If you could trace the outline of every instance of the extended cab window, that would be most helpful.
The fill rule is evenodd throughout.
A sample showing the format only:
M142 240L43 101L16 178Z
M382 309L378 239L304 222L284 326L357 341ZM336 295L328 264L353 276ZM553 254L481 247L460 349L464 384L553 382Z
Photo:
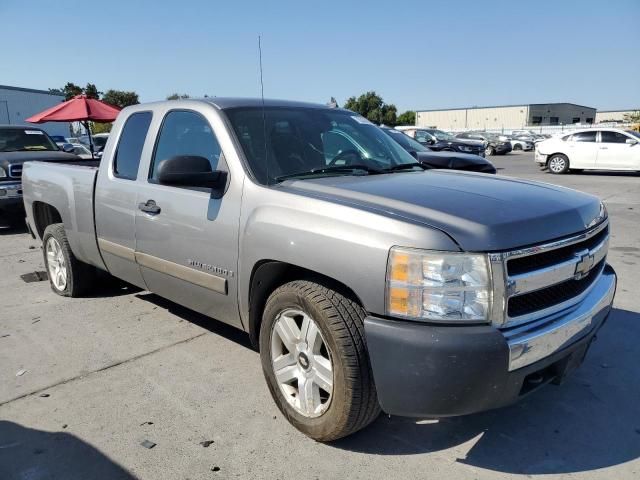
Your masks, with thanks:
M152 112L140 112L131 114L126 121L121 134L114 158L113 167L114 175L119 178L131 180L136 179L142 151L152 117Z
M159 135L151 167L150 180L156 180L159 166L163 160L176 156L200 156L206 158L210 161L212 170L218 170L218 164L221 153L221 149L213 131L208 122L203 116L196 112L190 111L177 110L169 112L165 117Z

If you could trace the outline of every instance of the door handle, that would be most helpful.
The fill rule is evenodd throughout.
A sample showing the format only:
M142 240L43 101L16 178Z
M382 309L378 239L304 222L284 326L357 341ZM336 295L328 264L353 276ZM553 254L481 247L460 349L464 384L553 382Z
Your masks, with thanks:
M158 214L161 212L161 208L157 205L155 201L150 199L145 203L139 203L138 208L142 211L149 214L154 215Z

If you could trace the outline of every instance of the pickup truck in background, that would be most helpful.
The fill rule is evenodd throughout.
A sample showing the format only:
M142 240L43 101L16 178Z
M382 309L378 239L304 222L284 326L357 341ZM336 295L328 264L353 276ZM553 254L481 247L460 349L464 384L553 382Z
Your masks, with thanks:
M78 157L68 152L63 151L42 129L30 126L10 125L0 125L0 215L3 219L14 220L25 217L21 214L23 206L21 176L24 162L31 160L50 161L78 161Z
M31 232L43 241L44 259L54 293L77 297L92 287L96 270L103 270L119 278L247 332L260 353L266 383L277 406L294 426L317 441L329 441L351 434L375 420L381 409L391 415L430 417L462 415L508 405L545 384L559 383L581 363L594 337L609 315L616 287L616 274L606 262L610 226L604 205L596 198L567 188L479 173L428 170L375 125L351 111L307 103L225 98L143 104L125 108L116 120L99 167L33 162L26 163L23 175L25 209Z

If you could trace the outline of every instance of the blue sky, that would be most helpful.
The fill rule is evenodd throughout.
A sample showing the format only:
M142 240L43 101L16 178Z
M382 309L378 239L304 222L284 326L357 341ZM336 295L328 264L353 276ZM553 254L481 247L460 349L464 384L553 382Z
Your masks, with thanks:
M186 92L193 96L259 96L257 36L262 35L265 97L325 102L334 95L341 104L347 97L373 89L401 110L565 101L606 109L640 107L640 0L578 1L383 1L229 1L47 0L0 0L3 45L0 63L0 84L37 88L60 87L68 81L83 85L93 81L102 91L111 88L137 91L142 101L163 99L172 92Z

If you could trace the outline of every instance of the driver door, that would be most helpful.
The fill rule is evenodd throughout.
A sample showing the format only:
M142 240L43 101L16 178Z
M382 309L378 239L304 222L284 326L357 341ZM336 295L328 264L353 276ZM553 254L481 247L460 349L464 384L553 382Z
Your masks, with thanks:
M138 184L138 208L136 216L136 258L148 289L161 296L214 318L241 327L237 304L238 219L240 215L239 187L230 181L228 191L220 198L213 198L209 189L159 184L157 179L158 165L162 160L176 156L196 155L209 159L212 169L228 171L221 148L214 131L205 115L210 113L191 110L169 110L165 115L160 126L149 167Z

